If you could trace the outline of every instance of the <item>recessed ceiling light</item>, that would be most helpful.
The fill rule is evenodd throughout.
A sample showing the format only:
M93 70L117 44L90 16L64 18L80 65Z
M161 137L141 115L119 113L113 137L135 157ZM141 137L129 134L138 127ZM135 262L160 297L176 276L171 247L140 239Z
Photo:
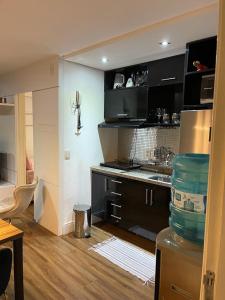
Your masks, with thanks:
M170 43L171 45L171 43L165 40L159 43L159 44L164 47L167 47Z
M107 63L108 62L108 58L106 57L102 57L101 61L102 59L102 63Z

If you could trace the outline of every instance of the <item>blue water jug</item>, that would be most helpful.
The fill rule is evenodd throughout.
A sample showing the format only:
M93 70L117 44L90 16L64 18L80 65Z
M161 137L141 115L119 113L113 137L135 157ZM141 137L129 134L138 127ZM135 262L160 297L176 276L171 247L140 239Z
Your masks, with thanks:
M178 154L174 159L173 164L172 187L171 191L172 197L172 201L170 205L171 216L170 217L170 226L176 233L184 238L202 245L204 238L205 216L207 199L208 170L209 160L209 155L205 154Z

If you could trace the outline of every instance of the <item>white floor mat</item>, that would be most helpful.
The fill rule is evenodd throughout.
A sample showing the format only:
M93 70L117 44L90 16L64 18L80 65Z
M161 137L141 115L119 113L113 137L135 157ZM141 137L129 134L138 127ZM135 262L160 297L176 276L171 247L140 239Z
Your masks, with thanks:
M111 238L106 240L93 246L93 247L89 249L94 251L101 255L113 263L125 270L142 280L146 284L150 284L148 283L154 284L155 272L155 267L156 259L154 255L143 250L129 243L114 237Z

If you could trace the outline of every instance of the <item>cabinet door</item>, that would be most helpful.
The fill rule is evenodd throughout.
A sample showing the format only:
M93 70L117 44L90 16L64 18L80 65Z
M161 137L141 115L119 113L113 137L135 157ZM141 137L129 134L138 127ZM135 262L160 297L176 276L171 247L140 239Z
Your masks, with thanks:
M93 218L92 219L93 223L102 220L100 219L104 219L106 207L107 186L107 176L98 173L92 172L92 195L91 199L92 205L92 214Z
M150 228L153 232L157 233L161 231L163 229L169 226L169 204L171 197L171 195L170 188L165 187L157 185L147 185L145 186L146 196L146 204L144 208L143 206L142 217L143 215L142 223L145 228Z
M123 211L123 215L126 219L126 222L124 223L124 227L129 230L135 233L135 229L139 227L142 222L142 215L143 207L147 207L146 204L146 191L144 186L143 183L136 181L131 180L127 180L124 184L124 195L125 193L124 200Z
M170 189L160 186L155 185L151 185L136 181L130 181L130 180L126 182L125 189L124 207L122 211L124 218L126 222L122 225L130 231L143 236L151 240L155 240L156 234L164 228L168 227L169 213Z
M148 97L148 91L149 93L148 87L133 87L131 88L127 88L108 90L105 93L105 99L104 116L106 120L119 119L147 119Z
M179 56L170 57L165 59L159 60L154 61L149 64L150 73L149 80L150 86L155 86L173 84L182 83L184 79L184 55L177 55Z

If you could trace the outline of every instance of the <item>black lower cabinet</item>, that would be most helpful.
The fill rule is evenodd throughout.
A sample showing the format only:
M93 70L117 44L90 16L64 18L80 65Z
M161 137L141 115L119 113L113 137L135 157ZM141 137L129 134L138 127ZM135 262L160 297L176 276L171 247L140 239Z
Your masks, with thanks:
M164 228L168 227L169 213L170 189L158 185L146 184L142 182L131 180L127 180L124 185L124 194L126 195L124 201L124 217L126 221L124 225L126 229L138 235L140 235L151 240L155 240L156 234Z
M134 180L125 179L121 177L106 176L99 173L92 172L92 214L103 219L107 222L109 222L136 234L151 240L155 240L156 234L164 228L168 227L169 215L170 188L152 184L150 184Z
M121 202L123 198L122 191L123 181L121 181L121 178L107 176L103 174L95 172L92 172L92 193L91 191L92 197L92 222L94 223L103 220L110 220L115 223L118 223L121 219L121 215L120 211L122 207Z
M107 185L107 177L101 174L96 173L92 172L92 210L93 222L96 222L104 219L105 218L106 208Z

